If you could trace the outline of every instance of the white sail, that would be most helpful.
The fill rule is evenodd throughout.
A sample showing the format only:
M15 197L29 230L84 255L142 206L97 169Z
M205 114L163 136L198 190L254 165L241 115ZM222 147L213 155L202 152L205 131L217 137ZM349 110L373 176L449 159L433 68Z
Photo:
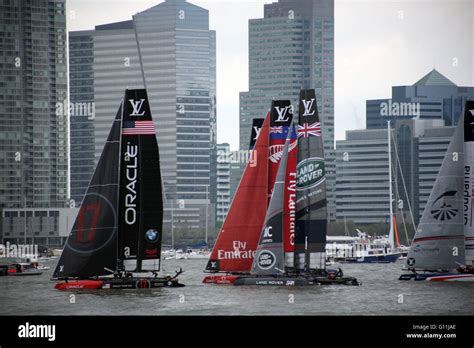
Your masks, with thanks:
M474 173L474 101L467 101L466 104L464 114L464 172L464 189L463 194L464 198L463 205L464 218L465 250L465 266L474 266L474 222L473 215L474 211L473 207Z
M438 175L428 200L409 252L407 260L408 269L427 270L453 270L464 264L464 229L463 206L464 155L463 151L463 121L460 119L443 161Z

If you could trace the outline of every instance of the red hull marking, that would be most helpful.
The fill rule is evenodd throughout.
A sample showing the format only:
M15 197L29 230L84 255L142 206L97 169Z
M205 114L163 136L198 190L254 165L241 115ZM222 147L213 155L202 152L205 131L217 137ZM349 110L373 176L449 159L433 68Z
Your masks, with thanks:
M55 285L55 289L62 290L86 289L101 289L104 281L84 280L82 281L74 281L68 282L58 283Z
M442 236L424 237L416 239L411 243L413 244L419 242L435 240L441 240L460 239L464 239L464 235L456 235L452 236Z
M203 283L208 284L232 284L236 281L235 280L239 278L239 276L227 275L223 275L225 276L207 276L203 279Z
M435 276L431 278L428 278L429 281L448 281L452 280L470 278L474 278L474 275L453 275L449 276Z

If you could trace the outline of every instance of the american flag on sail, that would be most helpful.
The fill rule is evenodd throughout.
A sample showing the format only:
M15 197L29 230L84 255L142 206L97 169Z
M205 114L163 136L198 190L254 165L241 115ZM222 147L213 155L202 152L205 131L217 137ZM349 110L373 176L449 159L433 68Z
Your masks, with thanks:
M122 129L122 134L125 135L155 135L156 133L154 127L153 121L124 121Z
M313 136L321 136L321 129L320 122L316 122L314 123L309 125L308 123L304 123L303 125L298 125L298 138L303 137L308 138L306 137Z

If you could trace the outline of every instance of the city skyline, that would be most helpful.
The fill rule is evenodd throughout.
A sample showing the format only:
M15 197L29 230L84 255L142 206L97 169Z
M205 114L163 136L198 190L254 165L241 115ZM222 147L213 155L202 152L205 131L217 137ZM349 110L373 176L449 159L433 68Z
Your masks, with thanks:
M343 139L346 130L361 129L365 127L365 100L382 98L390 94L392 86L413 84L423 75L435 68L458 85L474 86L474 64L473 25L470 19L474 14L473 0L461 0L446 4L439 0L432 1L428 8L425 1L404 2L335 0L335 140ZM277 1L264 0L242 1L226 1L196 0L191 3L209 9L210 29L217 31L217 106L218 114L217 125L218 143L228 142L233 150L238 148L239 137L235 130L239 125L239 91L248 90L248 20L263 17L263 5ZM93 1L70 0L67 4L68 20L68 30L86 30L98 25L127 19L132 15L162 2L154 0L136 1L132 4L126 1L114 2L112 11L104 11L104 7L112 5L108 0L95 5ZM230 11L233 15L227 16Z

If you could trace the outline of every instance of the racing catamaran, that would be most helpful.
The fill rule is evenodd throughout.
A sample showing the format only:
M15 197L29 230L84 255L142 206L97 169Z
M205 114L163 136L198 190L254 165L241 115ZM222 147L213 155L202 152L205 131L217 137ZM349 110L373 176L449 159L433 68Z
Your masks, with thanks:
M273 285L296 286L330 284L360 285L356 278L343 276L342 270L334 271L326 271L325 251L327 228L326 187L324 153L321 128L314 89L300 91L299 117L297 130L288 133L282 153L274 188L266 215L265 222L261 229L258 247L252 264L251 275L242 276L235 280L234 285ZM290 155L297 147L297 156Z
M59 280L55 287L60 290L77 289L129 289L185 286L178 282L177 277L182 271L177 272L175 276L159 277L163 218L163 197L158 146L146 89L125 90L125 95L117 113L102 153L71 231L53 274L53 280Z
M411 273L401 275L399 280L462 281L474 281L474 227L473 210L474 150L474 101L466 101L463 116L459 120L438 174L415 235L407 258L405 266Z

